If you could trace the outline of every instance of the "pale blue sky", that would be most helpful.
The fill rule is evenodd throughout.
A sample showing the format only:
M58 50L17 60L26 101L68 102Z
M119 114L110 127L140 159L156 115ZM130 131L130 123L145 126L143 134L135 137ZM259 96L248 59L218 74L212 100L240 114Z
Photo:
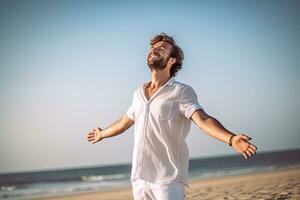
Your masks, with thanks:
M236 133L244 133L253 137L253 143L258 146L258 152L293 148L300 148L300 102L299 92L300 76L300 26L299 1L122 1L58 1L1 1L0 12L0 130L1 134L0 147L0 173L22 171L59 168L92 166L131 162L133 143L133 128L119 136L91 145L85 138L88 131L97 126L105 128L124 114L130 105L134 90L143 83L150 80L151 75L146 62L150 39L157 33L165 32L173 36L184 51L185 57L183 68L174 79L191 85L198 95L199 102L209 114L215 117L228 129ZM226 144L209 136L193 125L187 140L191 158L238 154Z

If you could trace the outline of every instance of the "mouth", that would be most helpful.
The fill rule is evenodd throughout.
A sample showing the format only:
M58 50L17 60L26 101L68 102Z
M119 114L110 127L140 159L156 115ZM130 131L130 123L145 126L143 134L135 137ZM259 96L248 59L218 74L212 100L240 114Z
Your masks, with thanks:
M160 58L162 57L160 54L153 52L151 54L150 52L149 58L155 57Z

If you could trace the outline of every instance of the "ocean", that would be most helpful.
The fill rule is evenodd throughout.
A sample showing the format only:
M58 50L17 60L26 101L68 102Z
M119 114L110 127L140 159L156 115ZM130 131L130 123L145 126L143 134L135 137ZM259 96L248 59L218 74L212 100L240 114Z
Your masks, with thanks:
M11 200L39 199L48 197L63 196L81 193L101 191L130 186L130 178L131 164L118 165L80 168L29 172L25 172L4 174L0 174L0 199ZM260 152L246 161L242 155L237 155L221 157L213 157L207 158L191 159L189 165L189 172L190 180L220 176L226 176L251 173L253 172L268 171L276 169L293 168L300 167L300 149L268 152Z

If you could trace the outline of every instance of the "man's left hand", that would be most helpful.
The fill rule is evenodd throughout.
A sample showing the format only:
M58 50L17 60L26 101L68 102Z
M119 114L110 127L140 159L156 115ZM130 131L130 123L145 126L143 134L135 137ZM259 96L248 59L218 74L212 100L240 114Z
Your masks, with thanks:
M249 159L250 157L256 153L257 147L249 142L248 141L252 139L248 136L244 134L240 134L235 136L232 138L232 147L239 152L246 158L244 159Z

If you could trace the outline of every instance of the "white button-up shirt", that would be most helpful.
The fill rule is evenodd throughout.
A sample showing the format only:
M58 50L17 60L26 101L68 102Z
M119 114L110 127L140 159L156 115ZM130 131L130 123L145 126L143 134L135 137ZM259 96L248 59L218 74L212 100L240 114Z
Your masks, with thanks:
M188 169L189 157L188 148L185 139L191 127L191 122L190 118L194 111L203 108L198 102L196 93L191 86L175 81L173 76L148 100L145 95L145 87L152 82L143 84L142 86L135 90L133 97L132 103L126 112L128 117L135 121L134 132L134 141L133 158L131 174L131 181L138 179L142 179L149 182L163 185L174 182L181 182L187 185L188 177Z

